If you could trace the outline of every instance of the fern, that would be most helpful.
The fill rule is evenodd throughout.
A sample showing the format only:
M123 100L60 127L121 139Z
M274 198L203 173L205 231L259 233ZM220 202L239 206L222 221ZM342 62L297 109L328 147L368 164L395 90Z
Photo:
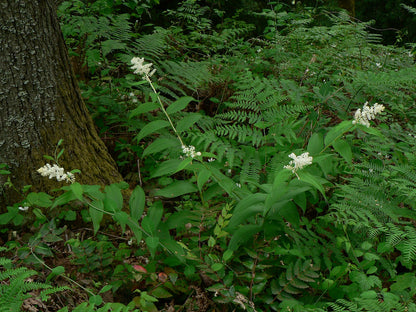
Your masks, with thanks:
M70 288L66 287L52 287L51 285L39 282L34 282L29 279L38 273L25 267L13 268L12 260L0 257L0 266L3 266L3 271L0 271L0 306L3 311L19 311L22 305L24 300L33 296L32 290L42 290L39 295L43 300L47 300L50 295Z
M408 11L413 14L416 15L416 8L414 8L405 4L401 3L400 5Z
M146 34L142 36L138 39L133 42L131 52L133 55L137 55L139 52L141 57L144 57L157 64L165 52L167 45L167 33L163 29L159 29L151 34ZM128 60L127 58L125 62L130 62L131 55Z
M313 283L319 276L318 271L319 273L320 268L318 265L314 264L309 260L302 262L300 258L294 263L290 263L286 269L286 271L281 274L278 280L278 282L272 285L272 289L274 288L273 294L281 301L293 298L293 296L302 294L305 290L309 288L309 283Z
M380 293L373 291L369 291L361 294L359 297L353 298L353 300L349 301L345 299L339 299L334 303L330 303L328 306L328 311L339 312L343 311L354 312L360 311L383 312L397 312L414 311L416 307L415 303L406 303L400 302L401 298L397 295L390 293L384 291Z

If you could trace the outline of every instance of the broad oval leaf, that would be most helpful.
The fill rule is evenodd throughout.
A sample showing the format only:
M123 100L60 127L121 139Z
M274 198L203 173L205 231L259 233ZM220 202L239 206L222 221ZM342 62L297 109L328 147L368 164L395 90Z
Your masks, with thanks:
M138 185L133 191L129 201L130 213L131 217L134 221L138 221L139 219L142 215L144 210L145 202L145 194L142 188Z
M170 125L168 121L164 120L156 120L149 123L145 126L143 127L139 133L135 138L138 142L145 137L156 132L157 131Z
M160 166L156 168L154 172L151 174L151 178L159 177L160 176L173 174L177 169L182 162L182 160L180 159L170 159L160 164Z
M155 110L159 108L159 106L157 103L151 102L147 102L142 104L135 109L131 111L129 115L129 119L130 119L138 115L151 111Z
M94 230L94 234L96 234L100 227L100 223L101 223L103 217L104 205L102 201L93 201L89 206L89 214L91 218L93 225Z
M327 134L324 141L326 147L334 143L334 141L341 137L343 134L353 129L354 125L351 120L346 120L331 129Z
M337 140L332 144L335 150L349 163L353 162L352 161L352 155L351 146L344 140L341 139Z
M158 138L151 143L144 151L142 155L143 157L160 152L166 149L175 147L176 146L180 145L177 139L172 137L173 138L167 138L163 137L165 138Z
M196 192L198 191L197 187L191 182L187 181L176 181L170 185L165 188L160 190L155 193L156 196L162 196L168 198L172 198L184 195L185 194Z
M76 198L82 201L83 201L83 189L81 185L77 182L70 184L70 188Z
M255 234L261 231L263 227L260 225L255 225L251 224L253 225L243 225L245 226L239 228L233 235L229 243L228 248L229 250L234 251L238 249L238 247L247 241L253 238L254 234Z
M170 115L182 110L187 107L190 102L195 100L193 97L189 96L185 96L180 98L171 104L167 107L166 112Z
M241 224L245 223L248 218L258 213L262 213L264 210L264 202L268 194L255 193L247 196L238 203L234 210L233 215L227 227L228 230L231 230Z
M314 133L309 140L308 147L307 145L307 150L312 156L316 155L323 150L324 146L323 139L323 137L321 133Z
M177 131L180 133L187 130L199 120L202 116L201 114L195 113L191 113L189 114L180 120L178 122L176 126Z

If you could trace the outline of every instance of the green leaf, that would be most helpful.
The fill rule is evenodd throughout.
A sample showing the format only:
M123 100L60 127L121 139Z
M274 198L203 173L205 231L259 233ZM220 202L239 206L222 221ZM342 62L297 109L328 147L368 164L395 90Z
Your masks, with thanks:
M352 163L352 154L351 147L345 140L339 139L335 141L332 144L334 148L348 163Z
M247 196L240 201L235 208L233 214L227 227L228 230L231 230L237 226L246 222L248 218L253 216L264 211L264 202L268 194L255 193Z
M176 126L177 131L180 133L186 131L190 128L201 118L202 118L202 115L198 113L191 113L179 120Z
M35 252L52 258L53 254L50 247L48 245L44 244L39 244L41 245L37 245L35 249Z
M164 298L168 298L172 297L172 294L167 290L164 287L160 286L152 290L151 295L157 298L163 299Z
M182 110L187 107L190 102L195 100L193 97L189 96L185 96L180 98L168 106L166 110L167 114L170 115Z
M312 175L308 173L303 171L299 171L298 174L299 177L301 181L303 181L313 186L322 194L326 201L326 196L324 188L322 184L328 182L328 181L320 177Z
M224 253L222 257L223 261L226 262L231 259L232 255L233 255L233 251L229 249L227 249Z
M153 224L155 224L154 230L155 232L156 228L161 220L164 213L162 201L161 203L160 201L155 203L150 207L149 208L147 212L148 217L152 220Z
M39 193L29 193L26 199L29 204L31 205L35 205L41 207L48 207L52 206L51 196L45 193L41 192Z
M65 149L63 148L58 154L56 157L57 161L63 154Z
M89 207L89 214L93 223L94 233L95 234L96 234L100 227L100 224L102 220L103 216L104 204L102 201L99 201L95 200L97 201L92 201Z
M99 292L99 294L104 293L112 289L112 285L105 285Z
M76 212L72 210L67 210L69 211L66 211L64 218L67 221L75 221L76 219Z
M395 283L392 284L390 288L392 292L399 293L409 288L413 290L413 294L416 287L416 276L412 273L404 273L406 274L398 275L395 279Z
M252 240L254 235L261 231L263 227L259 225L256 225L253 224L249 225L245 225L239 228L233 235L229 243L228 248L229 249L233 251L237 250L239 247L241 245L249 240Z
M210 178L212 173L208 170L204 168L205 169L201 169L198 173L197 171L197 185L200 192L202 192L202 189L204 185L209 179Z
M104 205L107 211L119 211L122 209L123 205L123 197L122 195L121 190L118 184L110 184L112 185L107 185L104 190L106 195L105 199L105 203L108 203L108 205Z
M165 161L161 164L159 166L151 175L151 178L160 177L160 176L169 175L173 174L182 162L182 160L180 159L171 159L166 161Z
M138 185L133 191L129 201L130 213L131 217L134 221L138 221L142 215L144 210L145 202L145 194L142 188Z
M48 155L43 155L44 158L51 161L54 161L54 158Z
M46 280L47 282L50 281L55 278L55 277L60 275L64 273L65 272L65 268L62 266L57 266L52 269L50 274L47 276Z
M208 163L204 165L212 174L212 178L214 178L217 183L221 186L223 190L233 197L236 197L233 191L236 187L236 185L234 181L222 173L216 168Z
M0 225L4 225L7 224L17 216L19 215L19 211L18 207L7 207L8 212L0 215Z
M212 270L217 271L221 270L224 266L222 263L215 263L211 266Z
M168 121L162 120L157 120L153 121L144 126L139 133L135 138L136 141L138 142L145 137L156 132L161 129L169 126L170 125Z
M179 172L186 168L189 164L191 164L193 159L190 157L187 158L182 160L182 161L179 165L174 172L175 173Z
M154 235L163 215L163 207L160 202L156 202L153 206L149 207L147 215L143 218L142 222L142 226L145 231L150 235Z
M276 213L282 217L296 228L298 227L300 222L300 218L297 206L291 201L287 200L283 201L279 201L274 204L271 208L269 212L269 216L275 218L275 213Z
M175 181L175 182L171 184L165 188L160 190L155 193L156 196L162 196L168 198L172 198L184 195L190 193L197 192L198 189L196 187L192 182L186 181Z
M120 212L116 212L113 217L115 221L119 223L122 228L122 233L125 233L126 227L127 222L128 224L129 216L123 211L118 211Z
M292 176L292 172L291 171L286 169L281 169L277 174L275 178L271 189L265 201L263 215L266 216L273 205L277 202L283 197L287 190L288 185L287 180ZM286 201L286 199L283 200Z
M92 305L100 306L103 301L102 297L99 295L92 295L91 297L90 295L89 302Z
M320 133L314 133L309 140L308 147L307 145L307 150L311 156L313 156L318 154L323 150L324 146L323 139L323 135Z
M129 218L127 221L127 224L132 231L136 239L137 243L141 243L140 242L142 238L142 230L137 222Z
M330 146L332 144L345 133L353 129L354 126L350 120L346 120L331 129L327 134L324 141L326 147Z
M124 43L119 40L108 39L108 40L103 41L99 44L101 44L102 52L103 56L105 56L114 50L118 49L120 50L125 49L126 45L126 43Z
M363 125L357 125L358 128L364 132L377 136L381 138L384 138L384 134L383 136L382 132L375 128L369 127L367 127Z
M143 152L142 156L145 157L145 156L155 154L164 150L178 146L179 146L179 144L177 140L172 138L158 138L152 142Z
M155 110L159 108L159 104L158 104L154 102L147 102L142 104L135 109L131 111L128 118L130 119L138 115L151 111Z
M81 201L83 201L84 200L83 195L83 189L80 183L76 182L70 185L70 188L73 193L75 197Z
M55 200L51 208L52 209L58 206L61 206L70 202L76 199L76 197L72 190L64 193L57 198Z
M150 236L145 239L146 244L149 249L150 252L152 256L152 258L154 257L156 250L159 244L159 238L157 237Z

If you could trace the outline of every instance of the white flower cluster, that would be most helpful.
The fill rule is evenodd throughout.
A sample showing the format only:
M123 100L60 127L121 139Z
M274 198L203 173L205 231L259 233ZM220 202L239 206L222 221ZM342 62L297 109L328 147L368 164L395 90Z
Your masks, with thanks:
M301 169L306 166L312 164L313 158L312 156L309 156L309 152L306 152L297 157L294 153L292 153L288 156L293 159L293 160L289 162L289 165L284 166L284 168L290 170L294 173L296 174L297 170Z
M189 146L182 145L182 152L188 157L195 158L197 156L201 156L201 152L195 152L195 147L191 145Z
M37 172L46 177L47 176L51 179L56 178L57 181L65 181L69 183L74 183L75 181L75 177L73 173L69 172L65 173L63 168L62 168L55 164L52 167L50 164L46 164L46 165L38 169Z
M143 75L142 78L143 79L145 80L151 77L156 71L156 69L153 69L151 68L153 64L152 63L144 64L144 58L134 57L131 59L131 63L134 65L131 67L133 69L135 74Z
M365 102L365 103L362 109L358 109L355 113L354 117L353 124L359 124L363 125L367 127L371 127L369 121L375 119L375 116L383 111L386 108L381 104L375 103L374 105L370 107L368 106L368 102Z

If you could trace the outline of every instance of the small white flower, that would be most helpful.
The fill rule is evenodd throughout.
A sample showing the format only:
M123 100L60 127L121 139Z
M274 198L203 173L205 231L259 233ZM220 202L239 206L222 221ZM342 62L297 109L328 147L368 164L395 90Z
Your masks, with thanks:
M236 183L236 186L239 188L241 188L241 184L240 183Z
M130 98L131 97L134 97L135 96L133 92L129 93Z
M376 103L371 107L368 106L368 102L366 102L363 107L362 109L358 109L355 113L354 117L353 124L359 124L363 125L367 127L371 127L369 121L375 119L375 116L383 111L384 111L385 107L383 105Z
M379 69L380 68L382 67L381 63L376 63L376 65Z
M19 210L26 212L29 208L28 206L23 206L25 207L18 207Z
M309 152L306 152L297 157L294 153L292 153L288 156L293 159L289 163L289 165L284 166L284 168L290 170L294 173L295 173L299 180L299 176L297 174L297 170L301 169L306 166L312 164L313 158L312 156L309 156Z
M131 61L131 62L133 65L131 68L133 69L135 74L143 75L142 78L144 80L148 79L156 72L156 68L152 70L152 63L144 64L144 58L134 57L133 57Z
M46 165L38 169L37 172L41 174L42 176L47 177L51 179L55 178L59 182L64 180L69 183L74 183L75 181L75 175L70 172L65 173L63 168L62 168L55 164L52 167L50 164L46 164Z
M195 152L195 147L191 145L189 146L182 145L182 151L185 155L185 156L189 157L194 158L197 156L201 156L202 155L201 152Z
M213 158L210 158L206 161L211 162L213 162L217 159Z

